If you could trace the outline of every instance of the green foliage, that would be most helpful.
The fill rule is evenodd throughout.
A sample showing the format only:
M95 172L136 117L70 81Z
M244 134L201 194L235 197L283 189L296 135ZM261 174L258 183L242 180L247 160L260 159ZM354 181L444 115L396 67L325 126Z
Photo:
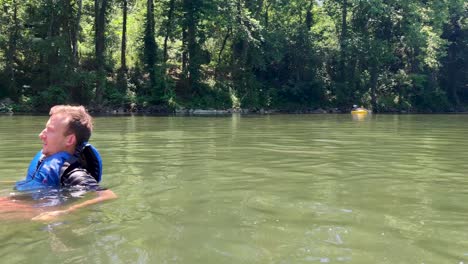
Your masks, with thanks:
M40 92L38 95L31 98L31 105L32 105L34 109L38 109L40 111L46 111L52 106L58 104L63 104L67 102L67 99L68 95L64 88L63 87L55 86L51 86L46 89Z
M414 94L411 97L412 105L417 109L424 111L447 111L449 107L449 103L446 96L445 92L441 90L437 87L434 89L429 90L428 80L426 76L421 74L415 74L410 76L413 83Z
M202 96L198 96L186 104L190 108L213 109L227 109L232 107L232 103L231 101L229 92L221 87L215 87L214 89L204 86Z
M98 103L100 107L127 108L136 103L139 109L171 109L175 107L218 108L240 107L247 108L306 109L332 107L347 109L357 102L378 111L444 111L459 109L468 103L467 78L468 38L467 6L464 0L436 1L371 0L367 1L345 0L310 1L306 0L273 1L221 0L128 0L126 68L121 70L122 1L99 0L100 4L107 3L107 7L95 14L95 0L69 1L26 1L0 0L0 87L0 98L9 97L15 101L17 110L43 110L56 103ZM97 28L104 29L103 34L97 35Z

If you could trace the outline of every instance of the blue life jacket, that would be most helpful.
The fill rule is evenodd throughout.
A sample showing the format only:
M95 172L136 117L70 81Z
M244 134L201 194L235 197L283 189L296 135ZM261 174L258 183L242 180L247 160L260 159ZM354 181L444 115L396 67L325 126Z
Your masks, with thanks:
M29 191L47 188L59 188L61 185L61 178L66 169L72 163L79 162L81 167L85 169L95 178L97 182L100 182L102 174L102 160L100 155L96 148L89 143L85 143L81 147L77 149L76 153L72 155L66 152L59 152L45 158L41 151L39 151L30 163L25 180L16 182L15 189L19 191Z

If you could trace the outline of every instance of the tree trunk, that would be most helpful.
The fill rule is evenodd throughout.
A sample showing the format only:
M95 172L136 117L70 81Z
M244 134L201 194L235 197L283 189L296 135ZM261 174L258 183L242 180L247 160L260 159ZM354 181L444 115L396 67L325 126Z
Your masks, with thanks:
M232 71L232 77L235 83L236 89L240 98L241 105L244 100L249 94L250 88L246 81L247 79L246 74L249 70L250 66L247 62L247 58L249 47L249 43L245 36L241 34L235 37L233 42ZM242 18L243 6L241 0L237 0L236 3L236 22L241 29L244 25Z
M312 26L313 22L313 13L312 15L313 4L315 0L311 0L308 7L306 15L306 24L307 30L310 30Z
M372 110L375 111L377 107L377 86L378 74L378 70L377 66L378 62L374 62L374 65L371 66L370 73L370 80L371 96L371 100Z
M72 52L75 63L79 62L78 61L78 38L80 30L80 25L82 10L82 0L77 0L78 5L77 16L72 34Z
M157 77L156 72L157 68L157 44L155 38L155 29L154 6L154 0L147 0L147 8L145 29L144 38L144 48L145 66L145 70L148 72L150 81L149 86L147 91L149 96L150 94L153 100L158 100L161 94L161 92L157 84Z
M10 97L13 101L18 102L19 100L19 93L17 87L15 71L17 43L18 39L19 28L18 13L18 8L16 0L13 0L13 20L14 26L10 34L7 52L6 57L7 61L6 66L7 67L6 71L9 76L8 89L8 93Z
M122 28L121 49L120 67L117 72L117 80L116 87L120 95L122 100L120 102L123 107L125 96L127 92L128 85L127 80L127 68L126 61L127 39L127 24L128 4L128 0L122 0L122 13L123 19Z
M95 52L97 67L97 83L96 88L95 103L98 105L102 103L103 94L105 89L106 82L105 65L105 60L104 56L105 52L105 23L106 19L107 0L95 0Z
M52 11L50 13L48 29L47 34L47 38L50 42L50 49L46 52L47 56L47 71L48 75L47 82L46 86L55 85L62 81L63 76L57 74L57 67L59 63L58 53L58 49L59 43L56 42L55 39L59 34L60 26L61 20L60 22L60 17L57 17L57 13L56 8L54 1L50 1Z
M188 40L187 33L187 27L184 22L183 24L182 33L182 71L184 75L187 75L188 63L188 53L187 44Z
M461 59L456 55L459 51L460 44L463 34L460 26L458 20L461 19L457 16L451 17L451 28L453 28L447 39L450 43L447 50L446 65L447 71L446 69L445 85L449 99L455 106L458 110L460 107L460 99L458 93L459 86L463 89L463 85L457 85L460 81L463 83L463 73L463 64Z
M342 9L342 23L341 27L340 48L340 75L342 84L346 85L346 68L345 70L346 62L346 55L347 27L347 0L343 0Z
M265 28L267 29L269 25L269 8L271 5L271 3L268 3L267 5L266 3L264 15L265 24Z
M198 93L194 84L198 82L199 72L200 68L199 67L200 63L198 60L200 55L196 52L200 50L196 39L198 22L197 15L197 3L194 3L193 0L184 0L184 25L185 29L183 39L184 37L184 50L186 53L184 58L186 65L185 71L185 75L187 83L187 90L193 95Z
M169 36L172 28L172 24L173 16L175 5L175 0L170 0L168 15L167 19L166 30L164 41L163 54L163 60L165 63L168 59L168 54L167 49Z
M232 30L232 29L233 28L229 27L227 32L223 40L221 48L218 54L218 63L216 64L220 65L221 61L221 56L225 48L227 41L231 34Z
M187 41L188 57L188 61L189 75L193 75L193 61L195 53L194 46L195 48L196 27L196 23L194 15L193 4L191 0L185 0L186 2L186 10L187 18L186 16L187 30Z
M61 52L61 57L65 56L66 60L64 61L67 65L69 64L74 65L74 51L76 43L75 40L77 37L75 33L75 25L73 15L73 10L72 5L70 0L63 0L62 3L63 4L62 8L62 12L59 19L61 33L60 31L59 35L66 40L66 45L61 49L66 49Z
M123 0L123 19L122 30L121 49L121 71L125 72L127 71L126 58L126 54L127 34L127 20L128 6L128 2L127 0Z

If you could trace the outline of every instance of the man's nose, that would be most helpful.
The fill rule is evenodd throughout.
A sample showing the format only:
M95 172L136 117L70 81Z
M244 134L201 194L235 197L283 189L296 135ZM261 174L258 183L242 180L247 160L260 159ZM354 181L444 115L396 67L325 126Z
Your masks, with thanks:
M39 138L42 139L40 140L45 139L45 129L41 131L39 135Z

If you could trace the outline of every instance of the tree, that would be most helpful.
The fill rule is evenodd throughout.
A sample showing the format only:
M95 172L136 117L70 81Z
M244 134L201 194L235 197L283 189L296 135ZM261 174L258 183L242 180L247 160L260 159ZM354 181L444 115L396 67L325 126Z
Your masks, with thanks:
M161 68L158 64L160 64L160 58L158 55L159 49L155 37L155 32L154 4L153 0L147 0L146 7L146 15L144 35L144 40L143 38L144 46L143 59L145 71L149 74L149 80L147 84L146 88L142 95L149 97L151 103L156 104L164 104L164 90L165 82L163 78L163 74Z
M128 5L128 0L122 0L122 9L123 17L122 30L121 49L121 56L120 54L121 62L121 71L125 72L127 71L126 56L127 48L126 50L127 42L127 25Z
M201 75L200 70L200 66L202 63L202 52L200 45L204 40L203 33L199 33L198 29L201 13L201 9L203 5L203 0L183 0L184 19L183 20L183 35L182 39L183 45L182 69L186 83L186 90L193 95L200 95L200 87L199 87Z
M441 83L447 92L448 98L456 110L462 109L462 103L468 103L467 98L468 93L465 92L468 81L468 34L467 7L465 2L463 1L454 0L449 2L449 16L443 27L442 38L448 41L447 56L441 61L442 65L441 76Z
M98 106L102 104L106 83L106 72L105 67L106 63L105 58L105 40L106 18L106 14L108 6L108 0L94 0L95 14L95 55L97 71L97 78L96 89L95 102Z
M20 93L16 79L16 75L17 53L17 44L19 40L20 36L19 29L20 31L20 25L18 14L18 4L16 0L11 0L10 2L4 3L4 10L6 15L8 16L11 23L6 25L9 25L9 29L6 33L8 36L5 47L6 61L6 67L7 83L6 85L7 89L7 93L14 101L18 102L20 97Z
M173 29L174 18L175 8L175 0L170 0L169 3L169 9L167 12L167 19L165 25L166 29L165 30L164 36L163 53L163 61L167 63L168 57L168 41L170 36Z
M468 103L467 80L467 7L464 0L426 1L379 0L288 0L210 0L115 0L32 0L21 3L17 0L0 0L0 97L9 96L27 109L46 109L53 103L78 103L109 107L126 106L131 99L145 107L156 109L167 104L191 107L228 107L232 100L233 106L252 108L270 107L288 110L309 109L319 107L337 107L345 111L353 104L362 104L377 111L432 111L461 110Z

